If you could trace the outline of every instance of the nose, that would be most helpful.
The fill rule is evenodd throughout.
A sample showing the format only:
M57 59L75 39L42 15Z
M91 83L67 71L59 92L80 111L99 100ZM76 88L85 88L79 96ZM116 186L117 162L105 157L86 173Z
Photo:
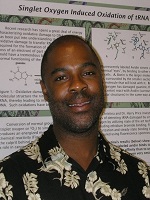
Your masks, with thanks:
M87 85L85 81L84 81L82 77L76 77L72 79L70 84L69 91L73 93L78 92L80 92L87 89Z

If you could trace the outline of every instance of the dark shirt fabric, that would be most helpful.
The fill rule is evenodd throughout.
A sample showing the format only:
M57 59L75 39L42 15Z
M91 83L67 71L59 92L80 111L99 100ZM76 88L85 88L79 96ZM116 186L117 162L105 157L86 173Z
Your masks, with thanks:
M53 132L52 124L47 131L42 136L19 151L12 154L4 159L0 163L0 200L100 200L143 200L150 199L150 170L146 163L132 156L128 153L110 143L104 138L102 134L99 134L99 148L97 153L86 171L75 161L67 155L65 153L62 148L58 143Z

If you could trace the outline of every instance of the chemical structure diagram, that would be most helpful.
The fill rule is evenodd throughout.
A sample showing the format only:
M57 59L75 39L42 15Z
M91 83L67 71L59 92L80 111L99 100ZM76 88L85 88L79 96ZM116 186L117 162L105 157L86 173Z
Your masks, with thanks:
M131 39L130 43L132 43L134 47L132 50L135 51L139 51L141 52L140 59L144 58L145 60L145 55L148 54L150 54L150 46L148 46L148 41L144 40L144 36L147 34L143 34L139 32L138 34L133 34L132 38Z
M108 36L105 40L103 40L107 42L108 48L106 49L111 50L115 50L116 52L115 51L115 56L114 60L116 60L118 56L120 50L121 53L125 53L126 45L126 40L122 39L120 39L119 34L121 33L117 32L113 31L115 32L110 32L109 31Z
M12 71L12 70L9 72L13 73L13 78L8 80L12 81L16 80L14 79L18 80L18 81L23 79L24 81L24 85L27 86L27 79L28 77L32 77L32 75L30 75L25 71L21 72L23 71L20 71L20 69L18 66L16 71Z

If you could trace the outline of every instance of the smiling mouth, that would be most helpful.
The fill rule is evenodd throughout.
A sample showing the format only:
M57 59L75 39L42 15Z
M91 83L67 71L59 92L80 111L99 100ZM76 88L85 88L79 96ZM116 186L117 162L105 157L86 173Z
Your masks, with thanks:
M86 102L77 103L71 104L69 104L69 107L81 107L86 105L90 103L90 101L86 101Z

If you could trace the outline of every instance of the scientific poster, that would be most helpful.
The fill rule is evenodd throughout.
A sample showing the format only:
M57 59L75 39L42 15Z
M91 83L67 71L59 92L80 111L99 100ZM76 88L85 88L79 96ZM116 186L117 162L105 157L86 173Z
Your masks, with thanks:
M150 11L149 13L150 6L148 0L138 1L133 0L121 2L118 0L112 1L94 0L80 1L55 0L47 1L35 1L13 0L13 5L11 0L0 0L0 61L1 72L0 76L1 80L0 91L0 119L1 123L0 128L0 159L9 154L17 150L42 134L52 122L51 115L49 108L43 97L39 83L40 79L40 65L42 56L46 48L53 40L61 35L69 34L73 34L81 36L90 42L101 56L104 68L107 100L106 107L102 120L101 130L108 140L150 163L150 141L149 137L150 123L149 119L150 107ZM33 124L35 128L33 131Z

